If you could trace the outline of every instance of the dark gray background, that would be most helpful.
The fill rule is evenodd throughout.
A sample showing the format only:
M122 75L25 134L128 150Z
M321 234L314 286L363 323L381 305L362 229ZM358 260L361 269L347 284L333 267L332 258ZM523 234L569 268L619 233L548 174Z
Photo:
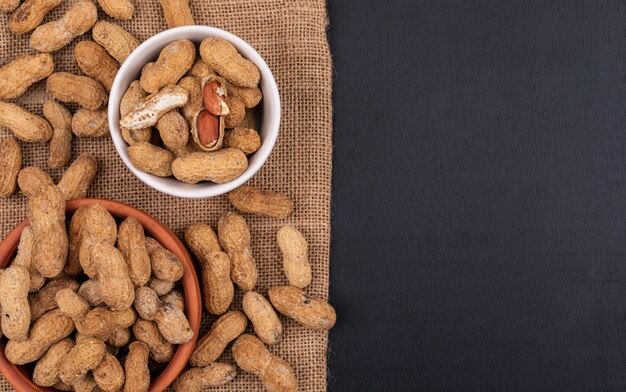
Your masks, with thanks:
M334 158L331 281L331 300L338 310L339 322L331 333L329 391L616 391L626 389L626 129L625 125L626 47L626 1L398 1L329 0L330 40L334 61Z

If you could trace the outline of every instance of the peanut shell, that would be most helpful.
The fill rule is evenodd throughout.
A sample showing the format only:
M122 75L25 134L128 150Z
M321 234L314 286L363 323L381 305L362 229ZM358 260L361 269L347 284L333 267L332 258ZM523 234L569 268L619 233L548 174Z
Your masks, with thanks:
M100 364L92 371L94 380L100 389L105 392L117 392L124 384L125 379L124 370L116 357L109 353L105 353Z
M54 185L54 182L48 173L36 167L25 167L18 173L17 183L20 190L26 197L30 198L45 186Z
M33 30L40 25L49 11L50 11L62 2L62 0L26 0L12 13L8 21L8 28L15 34L23 34Z
M216 320L209 332L198 341L190 358L191 365L197 367L207 366L219 358L228 344L235 339L245 331L247 324L246 316L241 311L229 311Z
M66 201L85 197L93 179L97 173L98 165L97 161L91 156L87 154L81 154L68 168L59 181L57 185L63 193Z
M171 152L159 147L153 145L147 142L138 142L128 147L128 152L129 158L134 166L139 170L161 177L169 177L172 173L172 163L175 159L175 156Z
M0 3L0 11L5 13L9 13L15 10L20 4L20 0L1 0Z
M29 292L37 292L42 288L46 281L46 280L36 269L32 263L32 253L34 238L31 227L27 225L22 232L18 246L17 254L13 260L12 265L21 265L28 269L30 277Z
M65 227L65 200L63 192L56 186L49 185L42 188L28 200L28 216L33 231L34 241L32 264L44 277L51 278L56 276L62 271L67 259L68 251L68 239Z
M228 148L233 148L241 150L244 154L249 155L259 150L261 146L261 140L259 134L253 129L239 127L225 132L224 141L224 146Z
M302 289L306 287L311 283L312 277L311 267L308 258L308 243L302 234L294 227L290 225L285 225L277 232L277 242L283 256L283 265L284 271L290 285Z
M134 13L135 8L133 2L130 0L98 0L98 2L101 7L106 14L114 18L122 20L130 20Z
M158 131L164 146L169 150L173 152L178 150L186 145L189 139L189 125L183 116L177 110L172 110L161 117L156 124Z
M272 345L277 343L281 340L283 331L282 325L272 305L261 294L251 291L245 294L242 303L243 311L250 320L253 325L254 330L256 334L265 344Z
M78 1L72 5L60 19L37 27L33 32L30 39L30 46L34 49L40 52L53 52L62 48L71 42L75 38L89 31L95 25L97 18L97 9L94 4L89 1Z
M230 148L212 152L194 152L180 158L175 159L172 163L172 174L180 181L191 184L195 184L201 181L210 181L221 184L231 181L240 176L248 168L248 162L244 153L239 150Z
M95 79L103 85L107 92L110 92L114 79L119 69L119 63L109 55L107 51L100 45L92 41L83 41L76 44L74 52L76 61L79 67L86 75ZM113 0L117 3L120 0ZM99 0L101 4L103 0Z
M225 128L234 128L240 126L245 116L246 108L243 101L239 97L235 96L226 96L225 99L228 106L230 110L228 115L224 116L225 122Z
M233 345L232 350L233 356L238 366L245 371L252 373L259 377L267 391L272 392L295 392L297 389L297 381L295 373L289 364L279 357L272 355L258 338L252 335L244 334L239 337Z
M35 83L51 75L54 70L54 62L51 54L46 54L25 55L21 56L0 68L0 100L9 100L20 96L25 93L28 88Z
M140 83L142 88L149 93L155 93L159 91L167 85L175 85L191 67L195 63L196 47L191 41L184 39L170 43L162 49L156 62L146 64L143 69L141 74Z
M163 11L166 22L169 28L171 28L188 25L196 25L190 9L190 0L159 0Z
M293 202L285 196L278 193L263 190L249 186L244 185L230 192L227 197L229 202L239 211L258 215L266 216L278 219L283 219L290 215L293 211Z
M151 260L152 274L158 279L172 281L177 281L181 279L183 275L183 266L182 264L175 255L163 247L155 240L153 238L147 237L145 240L146 248Z
M133 326L133 334L137 340L146 344L150 350L150 356L156 363L166 363L170 361L174 354L174 346L163 338L155 322L142 319L138 319Z
M86 76L80 76L65 72L57 72L48 77L46 85L47 91L55 98L59 101L66 103L76 103L89 110L95 110L99 109L107 103L108 98L107 93L101 83L94 79Z
M47 387L51 387L60 381L59 374L59 368L65 356L75 345L74 341L70 337L60 341L51 346L41 359L38 360L33 372L32 380L37 385Z
M269 291L269 297L272 304L276 310L284 315L293 319L302 325L310 329L319 330L329 330L335 325L336 319L336 314L334 309L326 300L307 297L301 289L290 286L273 287Z
M58 305L56 301L56 293L61 290L68 288L74 291L78 290L79 284L75 280L67 278L52 279L37 292L29 295L29 303L31 310L31 316L33 321L38 319L51 310L56 309Z
M235 86L249 88L254 88L259 84L260 76L260 72L254 63L242 57L234 46L229 42L223 39L217 38L207 38L200 44L200 53L203 60L213 69Z
M0 101L0 125L8 128L12 131L16 138L26 142L44 142L49 140L52 136L52 128L46 120L23 109L17 105Z
M113 246L117 238L117 226L115 220L101 203L96 203L89 206L82 215L82 221L80 227L79 260L84 273L92 279L97 279L98 275L98 268L92 257L93 248L96 244L101 243Z
M236 367L230 364L215 362L204 368L193 368L186 371L180 375L174 384L174 391L179 392L201 392L208 388L221 386L231 381L236 376L237 372Z
M124 387L124 392L147 392L150 384L150 373L148 368L149 352L149 348L145 343L138 341L129 344L129 352L126 358L125 365L125 369L126 379Z
M127 265L122 255L117 248L101 242L94 246L91 253L91 258L97 270L100 295L103 301L113 310L119 310L127 308L131 306L134 300L134 287L130 278Z
M237 214L232 213L228 213L220 217L218 224L218 234L221 245L230 258L231 262L231 278L239 287L246 291L251 291L257 283L258 273L251 247L250 232L247 224L243 217Z
M22 154L21 149L14 137L6 137L0 143L0 197L9 197L15 192L18 177L22 163Z
M78 275L82 270L80 263L80 253L79 253L82 241L82 235L81 231L85 213L90 207L89 205L85 205L78 208L74 213L71 219L68 234L69 245L68 256L68 260L63 271L69 275Z
M101 137L109 134L108 117L106 109L94 110L83 109L78 110L74 115L71 122L72 132L79 137Z
M205 307L210 314L220 315L227 311L234 297L234 286L230 276L231 274L231 263L230 259L226 253L221 252L212 252L202 257L205 261L202 264L202 282Z
M143 129L155 125L161 117L170 111L186 104L188 99L188 94L182 87L175 85L171 85L165 87L159 91L149 96L140 104L127 114L120 120L120 127L132 130Z
M53 100L46 100L43 109L43 114L53 128L53 134L50 143L50 153L48 161L48 165L53 168L60 168L65 166L69 162L71 155L72 131L71 127L72 115L64 106Z
M65 357L61 365L59 373L60 379L65 383L71 385L85 377L88 371L97 368L104 356L106 351L106 345L102 342L93 338L88 338L76 343L76 344Z
M118 248L124 257L128 265L131 280L135 286L143 286L147 284L151 275L151 261L145 243L145 236L143 227L137 219L132 217L127 217L120 225L118 231Z
M132 35L117 24L105 21L99 21L94 26L92 30L93 39L99 44L115 59L120 63L121 65L134 49L140 44L139 40Z
M12 265L4 270L0 277L0 307L2 308L1 321L3 334L10 340L19 341L27 340L31 319L31 312L28 300L28 293L30 285L30 274L26 267L18 265Z

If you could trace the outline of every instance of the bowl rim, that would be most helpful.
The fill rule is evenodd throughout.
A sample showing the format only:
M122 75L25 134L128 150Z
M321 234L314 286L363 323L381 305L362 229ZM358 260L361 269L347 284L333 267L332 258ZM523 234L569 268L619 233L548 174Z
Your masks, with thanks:
M191 355L197 339L199 331L202 311L202 301L198 279L192 259L181 240L166 226L142 210L117 201L92 198L70 200L66 204L66 214L74 213L81 206L101 203L115 217L124 219L129 216L135 217L142 225L145 231L149 234L164 247L176 255L184 266L182 282L186 305L185 313L189 320L190 326L194 333L192 339L188 342L178 346L177 350L165 369L150 383L149 392L159 392L164 390L175 380L185 367ZM32 381L22 370L33 364L15 365L9 362L4 353L4 344L0 341L0 371L17 391L22 392L56 391L56 389L37 386ZM24 219L0 242L0 266L4 267L11 259L16 252L20 237L24 228L29 225L28 219Z
M277 83L271 70L263 58L249 43L230 32L212 26L196 25L178 27L162 31L144 41L134 50L122 64L115 77L109 96L109 102L107 111L110 133L117 153L129 170L141 181L152 188L169 195L184 198L207 198L222 195L240 186L252 178L265 164L273 149L279 134L281 118L281 102ZM127 143L123 140L117 119L119 111L119 103L124 93L121 89L123 76L128 73L135 59L140 56L145 49L152 46L159 46L163 48L174 40L183 39L200 31L208 37L214 36L228 40L237 48L243 47L248 52L246 57L258 67L261 75L261 80L266 80L269 84L269 91L263 90L263 95L272 96L275 103L269 110L271 116L274 120L265 136L260 149L254 153L255 159L247 168L240 176L233 180L223 184L218 184L210 182L189 185L172 178L175 185L160 183L161 178L135 168L130 160L126 151L128 147ZM115 104L111 104L111 97L114 97Z

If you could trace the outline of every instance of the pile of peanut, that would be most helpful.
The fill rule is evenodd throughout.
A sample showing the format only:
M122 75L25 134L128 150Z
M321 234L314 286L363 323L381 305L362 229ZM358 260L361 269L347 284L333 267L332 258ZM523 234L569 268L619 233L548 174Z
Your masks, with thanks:
M150 359L156 364L166 364L174 354L176 345L186 343L194 336L184 312L184 295L174 287L183 275L183 266L177 257L151 238L145 236L143 226L134 218L128 217L119 224L100 203L82 206L75 212L66 228L66 194L55 184L43 184L28 199L29 225L23 230L15 258L0 275L1 330L8 340L4 353L10 362L20 365L34 363L33 382L37 385L61 390L92 391L98 388L103 391L138 391L147 390L150 382Z
M232 365L217 361L232 341L231 353L238 367L257 376L268 391L283 392L297 391L297 378L293 368L284 360L272 354L265 345L279 344L285 332L277 312L296 321L305 327L316 330L329 330L335 325L336 313L332 306L324 299L308 297L303 290L312 282L312 272L308 257L308 245L304 236L293 226L285 225L276 233L277 243L283 257L283 270L289 285L270 288L268 292L269 301L261 293L254 291L258 277L258 271L251 247L250 230L244 218L237 213L225 213L217 222L217 235L212 227L204 223L193 224L185 230L185 242L202 267L201 278L204 296L204 307L208 313L219 316L208 333L199 339L190 359L191 369L181 374L173 386L177 392L199 392L209 387L225 384L236 376L236 368ZM292 213L293 203L286 196L243 185L228 195L229 202L240 211L275 218L284 218ZM231 309L234 296L235 285L245 292L241 306L243 311ZM246 332L249 320L254 335Z
M134 166L140 170L161 177L173 176L180 181L191 184L206 181L221 183L229 182L242 174L248 167L247 155L253 154L261 147L261 141L257 129L254 109L262 100L262 93L259 87L260 73L254 64L240 55L232 44L225 40L216 38L206 38L199 47L200 59L196 59L197 48L190 40L173 41L163 49L156 61L145 65L139 80L132 83L121 101L120 110L121 115L120 126L123 138L130 146L128 150L129 157Z
M37 53L19 56L0 68L0 126L9 129L18 140L28 143L37 143L49 142L49 154L48 166L52 168L63 168L70 162L73 137L101 137L109 134L106 104L111 86L121 64L141 42L116 23L103 20L98 21L98 9L92 1L80 0L74 2L60 19L41 24L47 14L61 4L64 0L0 0L0 12L10 13L7 24L10 31L16 35L30 34L30 47ZM4 174L4 169L15 163L14 156L7 157L7 153L14 155L17 143L15 139L10 138L0 141L0 197L8 197L15 188L16 177ZM164 16L169 27L195 24L187 0L160 0ZM47 93L53 98L42 102L43 117L29 111L10 101L22 96L32 85L45 80ZM54 53L90 31L93 39L79 42L74 47L75 60L83 74L79 75L66 72L55 72ZM130 20L135 11L132 0L98 0L98 4L106 14L115 19ZM73 114L62 104L70 104L78 108Z

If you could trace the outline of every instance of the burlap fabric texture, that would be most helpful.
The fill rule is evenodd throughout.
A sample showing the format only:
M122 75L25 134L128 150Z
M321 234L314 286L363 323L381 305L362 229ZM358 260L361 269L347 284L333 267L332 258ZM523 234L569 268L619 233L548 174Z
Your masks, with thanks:
M257 289L264 295L271 286L286 284L275 239L277 230L285 223L293 224L300 229L309 241L314 278L307 292L313 296L327 297L329 281L330 203L332 109L331 104L331 59L326 35L327 17L324 0L192 0L192 10L197 24L208 25L228 30L250 43L265 59L275 75L281 95L283 112L279 138L271 156L261 171L251 180L250 184L289 195L295 202L295 212L290 218L280 220L244 215L251 228L254 253L260 273ZM73 158L80 153L90 153L98 159L101 168L87 196L121 201L144 210L168 226L182 238L185 227L192 222L203 221L215 226L220 215L232 209L224 197L201 200L185 200L161 194L138 181L124 165L116 153L109 137L97 139L74 139ZM283 317L285 332L283 341L269 350L288 361L296 371L301 392L326 390L327 333L310 331ZM158 0L135 0L136 10L134 18L127 22L117 22L141 40L167 29ZM6 29L7 16L0 17L0 64L6 64L18 55L32 52L28 44L30 35L15 36ZM0 199L0 234L3 238L26 214L26 197L16 193L10 199ZM49 172L56 181L63 171L47 168L48 144L22 144L25 166L37 166ZM38 114L42 114L42 103L47 96L44 82L39 82L14 102ZM54 55L56 70L80 73L71 54L78 40L92 39L88 32ZM240 371L233 382L218 390L256 391L264 389L255 376ZM47 16L44 22L58 19L73 1L67 0ZM209 329L216 317L204 315L201 335ZM14 390L3 378L0 382L0 391ZM220 360L232 362L229 348ZM234 308L240 308L241 294L238 290ZM0 137L7 135L9 130L0 129ZM100 12L99 19L112 20Z

